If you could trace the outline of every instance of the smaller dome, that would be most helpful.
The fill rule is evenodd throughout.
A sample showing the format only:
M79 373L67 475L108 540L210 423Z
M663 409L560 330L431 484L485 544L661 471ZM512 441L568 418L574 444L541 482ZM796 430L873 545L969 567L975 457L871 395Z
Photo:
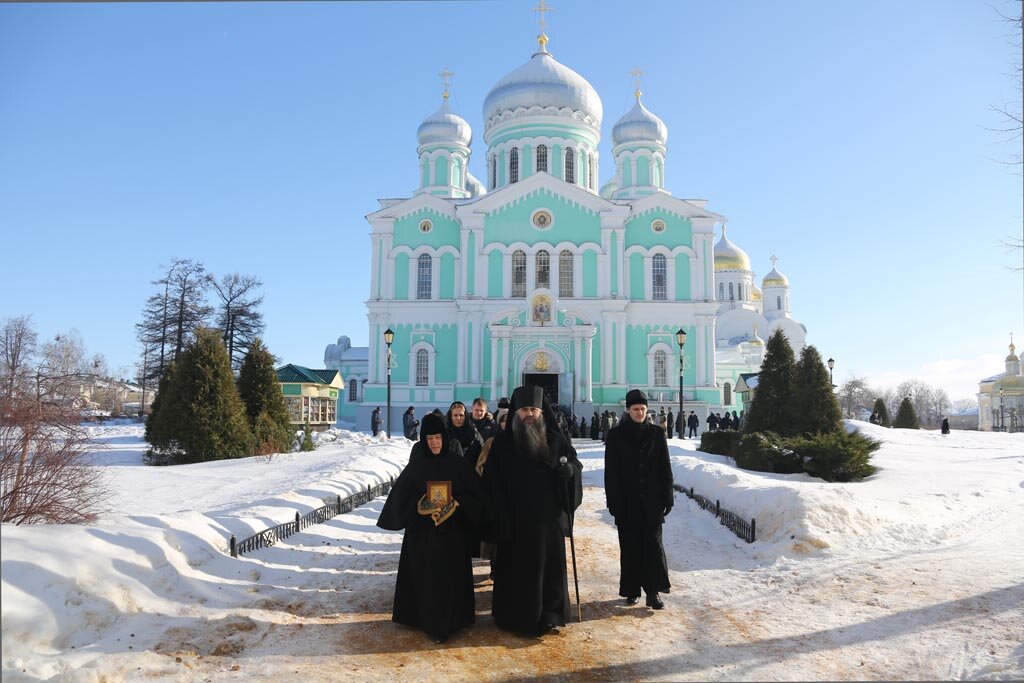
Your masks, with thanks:
M750 270L750 260L746 253L727 238L726 231L724 227L722 237L714 247L714 269L716 272L726 270Z
M789 287L788 278L777 270L775 266L762 280L762 287L766 288L773 287Z
M421 123L417 132L419 145L453 143L468 147L472 140L472 132L468 122L451 111L446 98L441 107Z
M668 134L667 127L661 119L644 107L638 93L635 106L615 123L612 132L612 141L614 146L629 143L653 142L662 146L666 143Z
M753 346L761 347L765 346L764 340L759 337L758 333L758 329L756 325L753 328L753 337L747 342Z
M754 284L751 291L751 300L756 302L763 301L763 293L761 289Z

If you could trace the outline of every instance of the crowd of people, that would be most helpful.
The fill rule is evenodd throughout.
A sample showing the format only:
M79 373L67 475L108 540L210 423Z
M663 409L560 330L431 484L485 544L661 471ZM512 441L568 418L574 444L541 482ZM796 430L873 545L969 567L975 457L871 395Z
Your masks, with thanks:
M438 409L417 420L411 406L402 421L406 436L415 440L408 463L396 481L376 523L384 529L404 531L392 614L394 622L422 629L437 643L444 643L454 632L475 622L473 560L489 561L492 586L492 614L497 627L526 636L540 636L566 624L571 614L564 538L571 538L575 512L582 501L582 465L570 440L589 425L555 409L539 387L521 386L492 415L484 398L475 399L470 409L456 400L445 414ZM620 596L634 606L643 591L648 608L661 609L665 606L659 595L670 591L661 527L672 506L673 494L666 428L649 420L644 392L633 390L627 396L627 409L621 420L609 414L602 416L606 446L605 484L608 508L618 528L620 548ZM590 432L601 427L595 414Z

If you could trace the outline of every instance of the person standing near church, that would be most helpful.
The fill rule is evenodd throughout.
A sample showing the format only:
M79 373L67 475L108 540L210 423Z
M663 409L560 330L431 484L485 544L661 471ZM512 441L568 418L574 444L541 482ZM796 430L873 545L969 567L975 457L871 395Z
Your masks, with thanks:
M687 419L688 437L697 438L697 435L700 422L699 418L694 411L691 411L690 415Z
M582 466L570 442L556 427L556 418L540 387L522 386L513 391L507 427L493 439L483 470L483 482L494 509L495 525L491 535L497 546L497 562L494 568L492 611L497 627L525 635L541 635L565 624L569 616L569 598L564 537L568 534L574 513L582 501Z
M674 416L671 408L670 408L667 415L667 437L672 439L675 425ZM681 431L679 436L682 436Z
M628 417L608 434L605 453L605 487L608 507L617 527L620 551L620 575L619 594L626 599L627 605L636 605L642 589L646 596L646 605L658 611L665 606L658 594L671 592L662 537L662 526L673 505L673 478L664 429L647 423L647 397L641 390L628 391L626 398Z
M378 436L381 425L381 407L377 406L371 413L371 426L372 434L374 437Z
M395 531L404 530L395 588L392 618L394 622L422 629L437 643L444 643L453 632L474 622L475 614L471 552L475 528L484 522L486 501L477 475L461 456L442 419L431 412L422 419L420 439L413 447L408 463L392 487L377 522L377 527Z

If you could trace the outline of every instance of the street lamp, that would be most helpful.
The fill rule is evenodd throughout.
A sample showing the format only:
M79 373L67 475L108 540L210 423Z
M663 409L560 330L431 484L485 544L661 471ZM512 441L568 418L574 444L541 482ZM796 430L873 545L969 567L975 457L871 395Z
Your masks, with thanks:
M680 427L679 434L680 438L684 438L681 427L685 424L684 413L684 347L687 334L685 330L680 327L675 334L680 353L679 358L679 410L678 423Z
M387 394L387 419L386 423L388 438L391 439L391 377L392 355L391 346L394 339L394 332L389 327L383 334L385 343L387 348L386 360Z
M827 365L830 373L830 384L834 390L835 387L833 379L833 369L835 365L834 359L830 357L827 361Z
M1005 431L1005 419L1003 403L1003 397L1004 391L1001 386L999 390L1000 406L1000 421L999 431Z

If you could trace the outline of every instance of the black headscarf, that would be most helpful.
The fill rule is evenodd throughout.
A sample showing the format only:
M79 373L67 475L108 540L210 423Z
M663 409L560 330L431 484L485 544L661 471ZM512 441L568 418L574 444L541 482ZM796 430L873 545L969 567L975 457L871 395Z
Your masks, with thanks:
M432 451L430 451L429 446L426 442L428 436L440 434L443 439L441 453L446 453L450 444L450 438L443 419L433 413L428 413L422 420L420 431L420 440L427 455L433 455Z

